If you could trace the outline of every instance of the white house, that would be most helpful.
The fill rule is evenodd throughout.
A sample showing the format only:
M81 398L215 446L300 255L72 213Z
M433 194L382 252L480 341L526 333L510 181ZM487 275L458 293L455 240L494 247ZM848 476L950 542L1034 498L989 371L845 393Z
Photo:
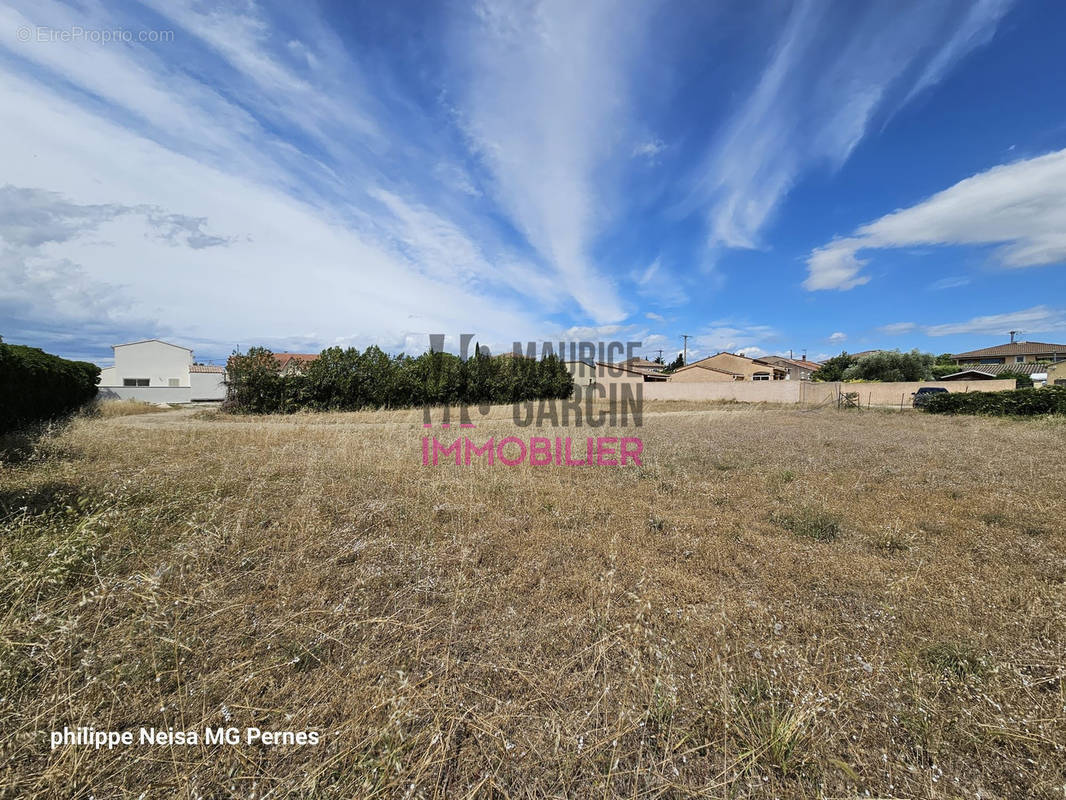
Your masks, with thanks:
M101 369L100 396L107 398L134 399L157 403L183 403L225 399L225 373L222 367L194 364L192 349L155 339L150 339L113 346L114 366Z

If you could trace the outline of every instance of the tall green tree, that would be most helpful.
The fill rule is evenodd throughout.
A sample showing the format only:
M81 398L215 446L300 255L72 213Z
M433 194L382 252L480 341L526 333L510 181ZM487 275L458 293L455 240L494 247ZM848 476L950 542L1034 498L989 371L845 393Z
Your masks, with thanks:
M684 354L678 353L677 357L661 371L665 374L669 374L674 372L678 369L685 365L683 355Z
M844 372L854 365L857 360L854 356L849 355L845 350L837 356L832 357L823 363L820 368L811 374L811 381L831 382L843 380Z
M905 382L931 380L933 376L932 369L934 358L931 354L922 353L916 349L906 353L898 351L879 351L863 357L843 371L843 380L891 382L903 381Z

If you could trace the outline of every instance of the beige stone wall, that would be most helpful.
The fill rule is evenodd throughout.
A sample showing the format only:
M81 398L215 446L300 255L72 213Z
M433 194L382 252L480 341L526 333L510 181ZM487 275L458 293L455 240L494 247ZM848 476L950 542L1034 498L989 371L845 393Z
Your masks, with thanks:
M705 369L699 366L693 366L687 369L673 373L669 378L669 382L674 383L715 382L734 382L733 376L724 372L715 370Z
M595 381L596 368L588 363L580 361L565 361L564 365L573 378L575 385L581 386L585 386L589 385Z
M813 405L835 403L839 392L857 392L863 406L880 407L911 407L912 393L922 386L940 386L952 392L973 391L999 391L1015 388L1015 380L998 380L977 381L870 383L850 383L795 381L771 381L687 382L645 383L643 395L645 400L673 400L696 401L734 400L741 402L762 402Z

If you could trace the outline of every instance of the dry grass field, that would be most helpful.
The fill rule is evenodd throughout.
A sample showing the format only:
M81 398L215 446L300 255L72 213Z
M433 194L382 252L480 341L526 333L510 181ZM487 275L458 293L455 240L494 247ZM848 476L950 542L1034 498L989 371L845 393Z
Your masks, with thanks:
M110 400L97 402L91 412L97 416L105 418L143 414L155 413L167 410L165 407L141 401L125 399L127 400Z
M1 797L762 798L1062 798L1066 779L1066 469L1066 425L1060 422L938 417L907 413L663 404L645 414L643 467L421 466L421 413L404 412L238 419L196 410L82 419L40 442L32 457L0 467L0 793ZM318 746L135 746L98 750L49 746L49 732L63 727L197 729L222 725L322 732ZM478 437L515 433L503 408L477 426ZM588 428L534 432L584 437Z

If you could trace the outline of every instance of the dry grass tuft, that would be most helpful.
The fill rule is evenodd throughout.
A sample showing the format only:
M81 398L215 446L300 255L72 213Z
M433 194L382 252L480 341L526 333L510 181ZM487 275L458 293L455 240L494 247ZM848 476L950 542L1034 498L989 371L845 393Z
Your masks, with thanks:
M1066 447L1066 429L1060 423L721 405L648 404L643 429L645 463L634 468L420 467L420 411L243 418L193 411L80 419L37 442L32 457L0 467L0 797L628 797L914 797L1061 798L1066 778L1066 544L1059 532L1066 510L1058 453ZM112 750L50 749L46 732L76 725L135 731L141 726L192 730L221 725L321 731L318 747L137 746ZM478 438L517 433L505 408L476 421ZM533 432L584 437L590 431L576 428Z
M841 535L841 520L836 514L815 508L804 508L796 512L777 515L774 519L775 523L794 534L815 540L827 542L836 540Z

